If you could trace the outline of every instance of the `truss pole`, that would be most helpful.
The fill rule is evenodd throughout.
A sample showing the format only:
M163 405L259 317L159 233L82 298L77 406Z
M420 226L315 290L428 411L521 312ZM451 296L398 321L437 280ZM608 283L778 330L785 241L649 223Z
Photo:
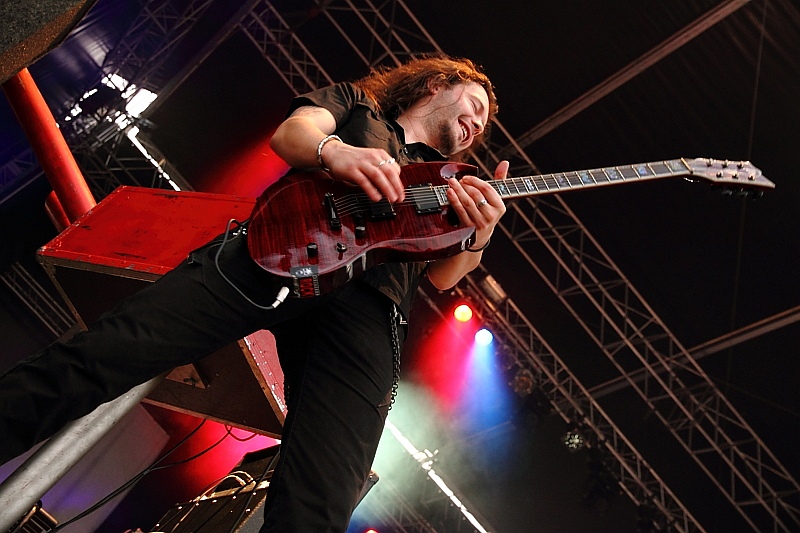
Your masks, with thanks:
M29 71L25 68L3 84L3 89L34 151L70 221L74 221L96 205L87 185L48 106L38 89Z
M7 271L0 274L0 279L42 322L57 338L70 329L76 323L71 314L58 304L20 263L14 263Z
M579 97L546 119L518 138L519 147L526 148L544 136L660 61L751 1L752 0L726 0L721 2L707 13L694 21L602 82ZM501 156L508 153L512 147L501 151Z
M581 429L592 433L592 445L603 453L603 463L611 472L620 488L635 505L652 505L680 532L701 532L706 531L669 488L586 389L509 297L505 296L500 302L495 302L482 283L490 273L481 264L478 269L465 277L465 283L456 286L456 292L477 306L478 315L499 336L505 353L508 353L521 368L533 368L539 379L537 385L546 395L552 408L565 422L578 424Z
M47 441L38 449L0 485L0 507L3 511L0 515L0 531L9 531L16 521L32 508L41 497L60 479L136 405L159 385L163 378L163 375L137 386L118 398L100 406L91 413L69 424Z
M504 220L498 225L602 350L607 357L706 474L754 530L760 530L755 518L767 512L776 531L792 531L792 524L800 524L798 505L789 502L800 497L800 488L794 479L661 321L578 221L560 197L556 196L557 205L528 201L512 205L511 226ZM529 250L535 243L541 246L556 260L549 272L545 272L540 254L535 262ZM598 318L586 321L571 301L580 297L589 302L598 312ZM628 366L637 365L646 375L644 382L638 384ZM512 229L518 224L524 231L524 238L519 238ZM720 464L724 465L727 476L716 473ZM671 416L665 412L668 408L677 409ZM559 216L559 224L549 219Z
M800 321L800 305L739 329L703 343L687 350L690 357L696 361L775 330ZM593 398L599 399L601 397L628 388L626 376L619 376L589 389ZM644 380L647 375L643 368L630 373L629 377L637 382Z

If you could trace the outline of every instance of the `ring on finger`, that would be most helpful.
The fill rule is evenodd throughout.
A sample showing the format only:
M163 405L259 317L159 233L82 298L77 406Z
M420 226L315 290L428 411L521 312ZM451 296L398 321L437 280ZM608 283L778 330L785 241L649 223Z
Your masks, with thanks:
M484 198L476 204L478 208L480 208L488 204L488 201Z
M385 164L390 164L390 165L395 163L395 159L393 157L388 159L380 161L377 165L379 167Z

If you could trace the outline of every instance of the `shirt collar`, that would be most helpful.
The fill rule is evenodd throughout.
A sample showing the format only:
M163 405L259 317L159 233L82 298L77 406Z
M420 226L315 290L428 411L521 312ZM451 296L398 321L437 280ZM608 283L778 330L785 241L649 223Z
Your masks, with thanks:
M422 142L418 142L406 144L404 130L402 126L394 120L391 120L391 124L400 142L403 147L403 151L410 160L435 161L447 161L447 158L436 149Z

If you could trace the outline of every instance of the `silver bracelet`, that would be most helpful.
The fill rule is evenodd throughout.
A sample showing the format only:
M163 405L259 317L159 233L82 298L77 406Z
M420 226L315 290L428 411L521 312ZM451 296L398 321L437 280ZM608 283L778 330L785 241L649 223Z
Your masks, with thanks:
M339 136L335 135L327 135L320 141L317 147L317 160L319 164L319 167L328 172L328 169L325 165L322 158L322 150L326 143L332 140L335 140L339 142L343 142Z

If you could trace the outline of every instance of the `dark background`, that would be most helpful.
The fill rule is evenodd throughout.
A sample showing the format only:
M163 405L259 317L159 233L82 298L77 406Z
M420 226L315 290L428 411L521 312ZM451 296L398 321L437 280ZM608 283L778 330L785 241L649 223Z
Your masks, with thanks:
M686 157L750 160L777 186L758 201L722 195L706 185L672 180L572 192L565 196L568 205L684 346L691 347L797 306L800 295L800 252L798 248L800 177L796 166L800 135L800 10L792 0L753 0L525 149L540 171L546 173ZM721 3L710 1L531 1L434 3L411 0L405 3L446 53L469 57L482 65L497 87L502 125L517 138ZM198 190L219 190L215 184L239 156L261 143L281 118L292 93L243 33L234 31L150 117L152 141ZM514 434L503 470L483 463L484 442L464 453L478 466L460 487L499 531L538 531L530 522L542 524L542 531L633 531L632 511L621 495L604 518L588 512L581 526L571 509L579 499L586 460L550 445L562 430L559 419L545 418L536 431L499 425ZM790 472L800 471L796 440L800 435L797 352L800 328L795 323L703 359L700 364ZM483 263L585 385L591 387L608 379L603 356L513 248L498 235ZM135 0L100 0L69 40L30 68L56 117L64 116L69 102L96 83L105 52L115 45L140 5ZM610 399L609 408L621 426L643 428L637 446L657 468L671 471L670 482L709 531L749 531L714 490L697 489L696 467L654 429L649 441L651 418L644 406ZM0 203L3 270L16 260L35 270L35 249L56 235L41 209L49 186L41 177ZM367 73L360 59L341 53L331 28L310 2L274 2L333 79L351 79ZM52 339L11 293L0 291L3 363L5 367ZM0 163L7 164L27 144L4 99L0 104ZM563 465L566 489L531 458L545 456L547 465ZM213 31L191 35L182 53L187 57L204 45ZM564 510L530 503L564 492ZM420 322L436 319L418 302ZM233 7L215 4L210 12L228 13ZM405 354L413 370L414 351Z

